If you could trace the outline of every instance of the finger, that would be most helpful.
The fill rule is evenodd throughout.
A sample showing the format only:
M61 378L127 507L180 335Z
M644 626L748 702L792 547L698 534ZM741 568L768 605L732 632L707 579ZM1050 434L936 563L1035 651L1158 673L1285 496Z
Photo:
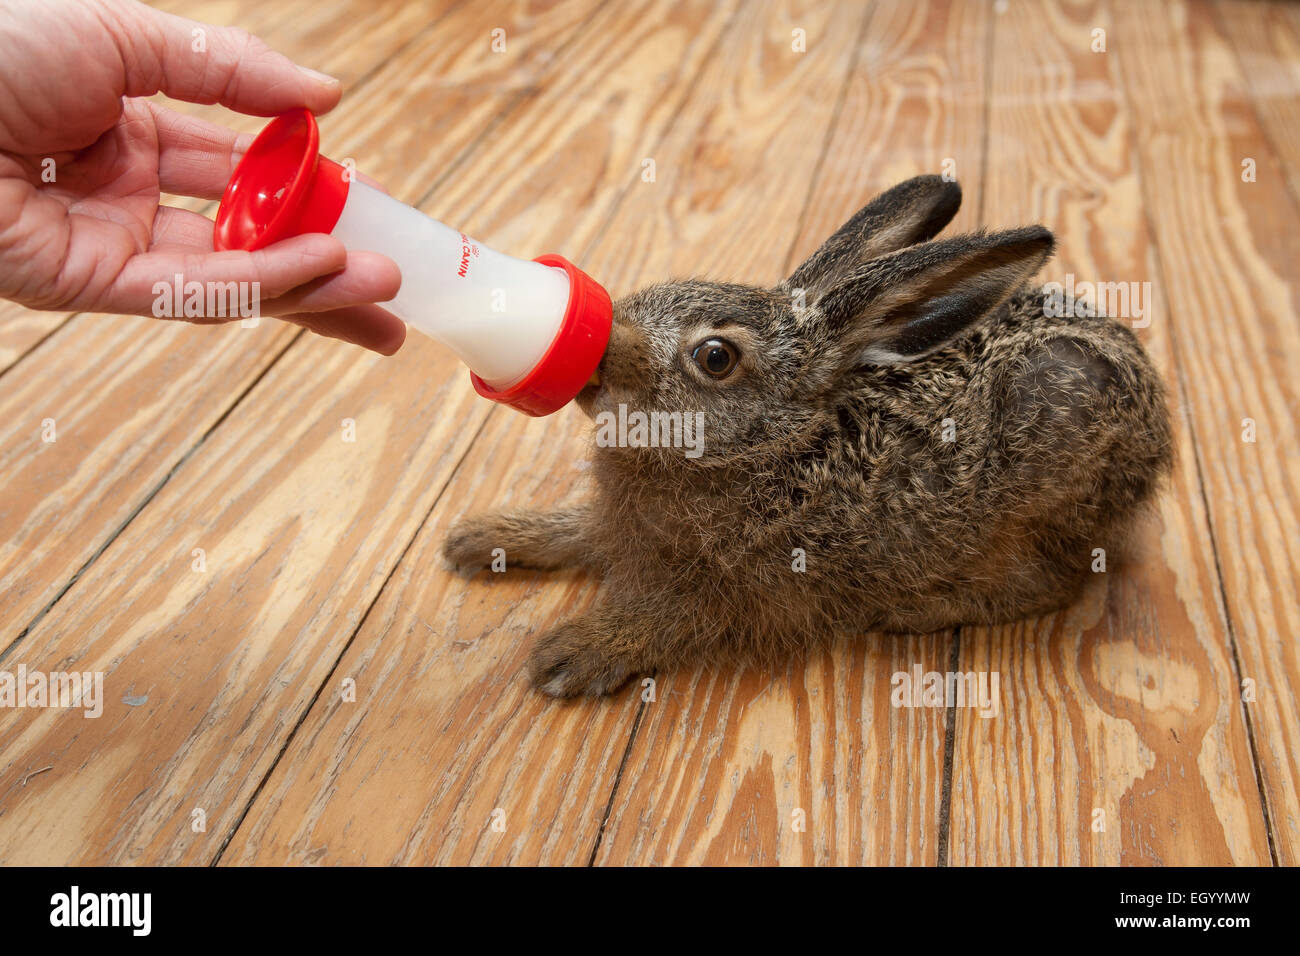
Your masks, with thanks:
M304 284L276 297L263 297L261 308L264 314L275 315L304 312L320 312L351 306L388 301L396 296L401 284L401 273L394 262L382 254L370 252L351 252L347 254L346 266L340 271Z
M169 110L154 103L147 103L153 113L158 134L159 152L159 177L161 190L172 194L209 199L221 199L230 178L254 139L254 134L238 134L228 128ZM354 170L353 174L357 180L388 195L386 186L359 170Z
M180 252L209 253L213 251L214 222L198 212L173 206L160 205L155 213L152 231L151 252Z
M263 300L259 289L258 314L279 315L321 334L347 341L389 356L404 344L406 324L385 310L370 303L392 299L400 287L400 271L390 259L377 253L349 253L342 270L311 281L270 300ZM161 207L154 220L154 252L205 253L211 249L212 221L197 213L173 207ZM157 281L174 283L174 277L161 276ZM234 316L216 316L214 320Z
M269 315L303 311L325 311L349 305L389 301L397 295L401 284L401 271L390 258L374 251L347 252L344 267L339 271L307 283L274 298L262 297L262 312ZM171 206L160 206L155 216L151 252L184 253L211 253L214 222L199 213Z
M264 314L282 314L289 311L323 311L347 305L388 301L395 297L401 286L401 271L391 259L377 252L348 252L343 270L306 284L264 303ZM164 205L157 208L153 224L151 252L208 254L213 250L214 222L203 215L187 209Z
M242 29L204 24L136 4L119 9L112 33L124 68L124 96L147 96L159 92L178 99L205 104L217 103L246 114L269 116L300 106L319 114L335 107L342 92L338 79L297 65Z
M400 349L406 337L406 324L378 305L360 305L324 312L300 313L283 316L285 320L302 326L317 334L346 341L385 355L392 355Z
M239 160L252 142L252 135L236 133L228 128L194 117L190 117L151 103L158 135L159 157L158 177L161 189L169 193L208 199L220 198Z
M170 110L155 103L146 101L153 114L158 135L159 155L159 177L161 190L172 194L209 199L221 199L230 178L254 139L254 134L239 134L226 127ZM386 186L359 170L354 170L353 175L357 180L388 195Z
M132 256L107 291L96 310L147 315L153 314L158 297L155 287L180 282L183 288L193 282L205 289L211 284L246 283L256 290L260 300L273 299L297 287L344 268L347 261L347 252L340 242L322 234L311 234L286 240L253 252L238 250L215 252L199 252L181 249L159 249Z

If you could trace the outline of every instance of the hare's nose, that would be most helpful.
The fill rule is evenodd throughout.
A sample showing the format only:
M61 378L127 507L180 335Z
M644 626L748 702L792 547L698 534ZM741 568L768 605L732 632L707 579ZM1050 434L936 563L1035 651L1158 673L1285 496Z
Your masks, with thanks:
M604 355L597 369L601 382L608 385L629 386L639 380L646 361L646 342L640 330L634 326L616 320L611 328L610 338Z

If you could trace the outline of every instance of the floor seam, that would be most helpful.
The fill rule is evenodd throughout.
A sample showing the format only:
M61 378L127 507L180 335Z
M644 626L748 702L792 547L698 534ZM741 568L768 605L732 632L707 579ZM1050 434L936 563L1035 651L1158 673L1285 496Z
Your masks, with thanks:
M594 867L612 813L615 800L640 727L648 707L648 702L643 695L631 728L599 826L587 864L588 867ZM653 681L655 675L650 677Z
M951 823L951 801L952 781L954 773L956 727L958 716L955 699L946 706L943 767L942 774L935 863L936 867L945 867L949 865ZM948 671L951 675L959 672L961 645L961 627L956 627L952 633L952 648L950 652Z
M811 210L813 198L827 160L849 92L870 25L878 8L878 4L874 2L865 15L854 46L845 80L840 87L830 121L823 139L822 147L811 174L803 205L797 218L790 243L784 258L783 277L791 274L796 266L794 259L799 241Z

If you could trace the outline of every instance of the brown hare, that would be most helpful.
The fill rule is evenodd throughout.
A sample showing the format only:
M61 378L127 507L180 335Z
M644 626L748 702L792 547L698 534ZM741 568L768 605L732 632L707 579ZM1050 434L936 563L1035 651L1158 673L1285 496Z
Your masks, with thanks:
M597 607L538 637L529 661L533 684L550 695L604 694L632 675L690 664L768 660L838 632L931 631L958 624L1002 622L1055 609L1070 601L1094 562L1094 549L1115 550L1171 464L1172 440L1163 384L1130 329L1108 318L1053 307L1029 281L1052 254L1053 236L1041 226L933 240L959 209L959 185L925 175L906 181L867 204L776 289L691 280L656 285L619 300L598 382L577 399L599 421L629 410L675 412L704 426L693 449L633 440L593 450L594 498L582 507L548 513L512 513L471 518L453 528L444 552L456 567L486 566L501 547L509 565L545 569L586 567L602 577Z

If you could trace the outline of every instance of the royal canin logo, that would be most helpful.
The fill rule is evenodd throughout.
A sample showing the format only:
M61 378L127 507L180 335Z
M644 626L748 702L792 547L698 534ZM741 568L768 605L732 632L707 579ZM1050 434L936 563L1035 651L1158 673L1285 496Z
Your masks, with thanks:
M463 233L461 232L460 237L462 247L459 267L457 273L458 277L465 278L467 275L469 263L471 256L476 257L479 255L479 250L476 244Z

